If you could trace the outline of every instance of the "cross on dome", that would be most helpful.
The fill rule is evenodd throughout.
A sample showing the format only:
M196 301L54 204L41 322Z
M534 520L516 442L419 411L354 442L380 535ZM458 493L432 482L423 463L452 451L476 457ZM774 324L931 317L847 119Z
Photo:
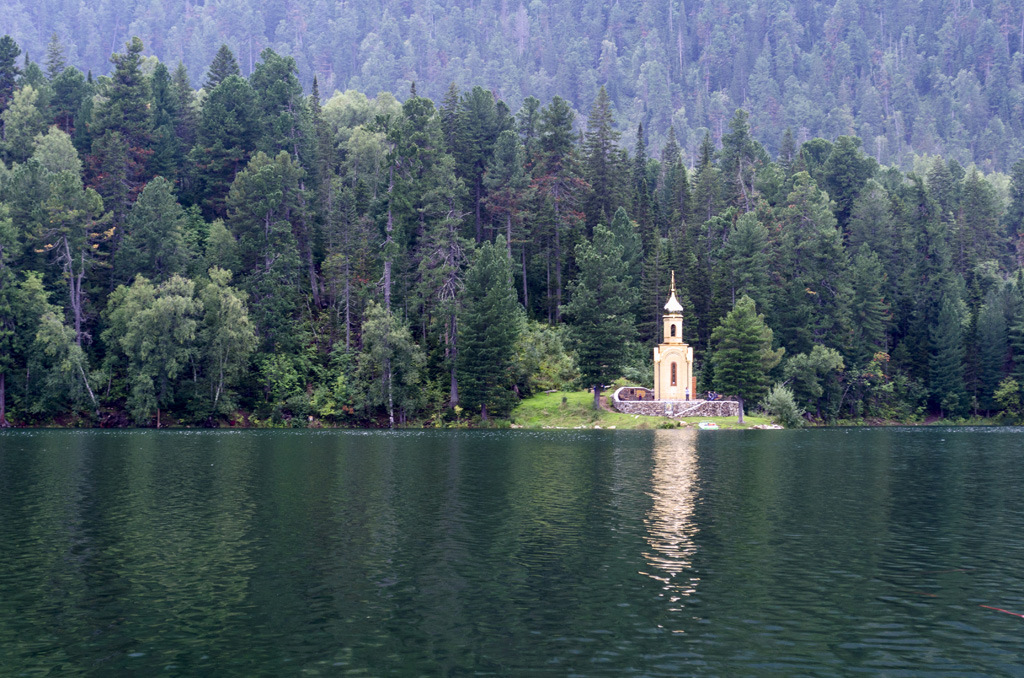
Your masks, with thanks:
M676 298L675 289L674 271L672 270L671 295L663 309L670 314L681 314L683 311L683 307Z

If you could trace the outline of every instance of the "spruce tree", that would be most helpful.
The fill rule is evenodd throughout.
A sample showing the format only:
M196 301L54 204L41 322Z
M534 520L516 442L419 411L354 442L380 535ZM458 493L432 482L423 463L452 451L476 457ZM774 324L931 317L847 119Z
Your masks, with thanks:
M743 421L744 402L748 400L758 401L765 396L770 382L769 373L780 361L785 349L772 350L773 331L765 324L763 315L756 314L755 303L750 297L743 296L712 332L714 383L716 391L739 398L739 421Z
M12 101L17 81L21 71L17 66L17 58L21 53L21 49L9 35L3 35L0 39L0 112L5 111Z
M965 388L963 375L964 361L961 320L953 299L945 295L942 299L938 316L930 328L931 351L929 361L929 391L932 404L943 416L960 416L966 413L969 404Z
M65 48L56 33L52 33L47 46L45 61L47 78L51 81L55 80L63 71L66 67Z
M256 94L248 82L237 76L229 76L205 97L198 125L196 143L188 155L191 167L185 194L192 204L201 204L207 217L226 216L225 198L236 175L245 168L255 147L258 133L258 121L256 109Z
M621 375L626 342L635 336L635 320L631 312L634 302L633 282L623 257L623 251L612 232L599 223L595 228L593 242L582 241L576 248L576 258L579 274L570 289L570 301L565 307L564 313L570 325L570 333L577 350L578 365L583 383L594 391L594 410L600 409L600 394L602 386Z
M979 405L989 413L996 408L994 394L999 384L1006 375L1009 350L1009 339L1006 308L1003 290L994 287L986 296L985 303L978 312L977 331Z
M137 275L142 275L159 285L174 274L183 272L191 255L185 246L184 233L187 222L185 212L176 200L171 183L162 177L157 177L147 184L130 210L126 223L126 231L114 258L115 280L126 285Z
M460 402L470 408L478 408L484 421L491 415L506 416L511 410L517 398L513 388L516 379L513 370L514 348L523 327L524 318L513 286L511 262L503 236L499 235L494 244L485 243L480 246L465 277L459 326L459 366Z
M211 62L203 88L208 92L210 92L223 82L228 76L241 76L239 65L231 50L226 44L222 44L215 55L213 61Z
M584 177L590 185L586 207L588 232L596 224L601 214L612 214L621 202L622 170L620 158L616 144L621 134L615 129L611 100L602 85L594 102L589 116L582 146Z
M889 307L884 295L886 278L880 258L864 243L857 251L853 259L851 270L852 297L851 306L853 336L848 351L856 366L866 365L877 353L886 351L887 345L886 336L890 321Z

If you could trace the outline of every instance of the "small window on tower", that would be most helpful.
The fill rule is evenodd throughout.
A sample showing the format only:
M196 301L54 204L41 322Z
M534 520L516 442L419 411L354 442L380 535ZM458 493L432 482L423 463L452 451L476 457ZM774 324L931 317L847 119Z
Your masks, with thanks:
M670 326L670 335L671 337L675 337L677 332L675 323Z
M677 386L677 364L673 362L670 369L670 386Z

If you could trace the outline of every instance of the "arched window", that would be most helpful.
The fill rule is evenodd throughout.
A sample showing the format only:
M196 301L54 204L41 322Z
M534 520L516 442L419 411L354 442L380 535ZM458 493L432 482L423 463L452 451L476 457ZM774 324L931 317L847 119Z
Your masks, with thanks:
M670 369L670 386L677 386L677 363L673 362Z
M675 337L677 332L675 323L670 326L670 335L671 337Z

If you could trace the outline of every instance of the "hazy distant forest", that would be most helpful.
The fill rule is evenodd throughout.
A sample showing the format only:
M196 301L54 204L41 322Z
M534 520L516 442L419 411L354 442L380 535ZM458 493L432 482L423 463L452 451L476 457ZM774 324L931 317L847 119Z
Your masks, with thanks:
M1024 412L1024 9L1006 2L645 2L380 6L375 2L241 3L65 6L59 2L13 0L0 16L0 224L0 424L325 424L449 423L509 413L517 399L545 389L652 380L650 358L673 269L685 317L684 338L695 347L700 389L730 390L725 343L745 342L760 360L742 395L754 407L774 383L785 383L800 407L819 420L988 415L1016 421Z

